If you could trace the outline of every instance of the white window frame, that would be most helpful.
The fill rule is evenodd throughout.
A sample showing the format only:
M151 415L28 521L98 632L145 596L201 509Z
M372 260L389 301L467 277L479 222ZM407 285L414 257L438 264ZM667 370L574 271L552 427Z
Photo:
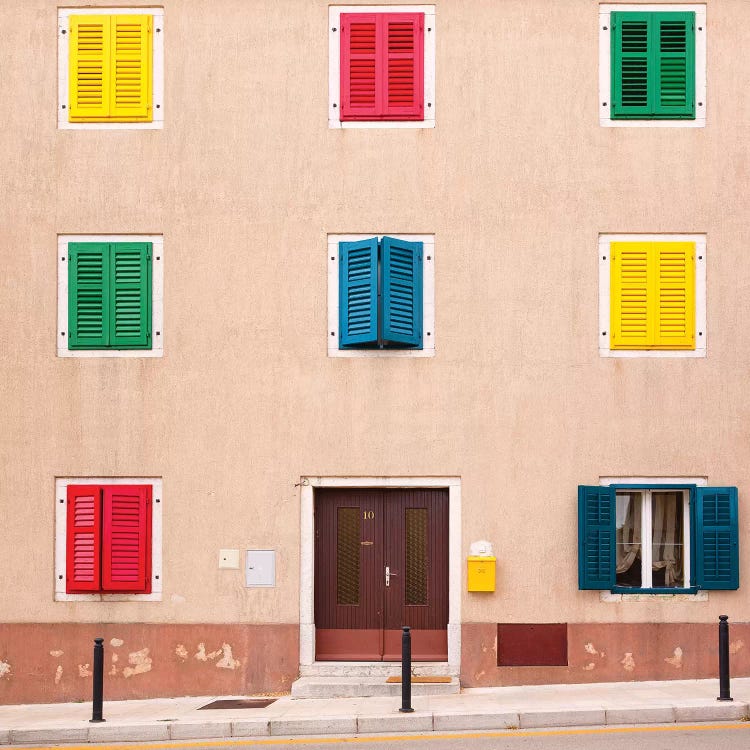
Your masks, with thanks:
M601 234L598 241L599 275L599 327L597 333L599 353L601 357L620 358L703 358L707 356L706 297L706 254L707 240L705 234ZM610 350L610 259L611 255L610 246L612 242L629 242L627 241L670 242L695 242L695 350Z
M328 123L330 129L355 128L435 128L435 5L344 5L342 6L329 6L328 28L329 42L329 90ZM425 118L421 121L340 121L340 17L342 13L400 13L424 13L424 83L423 87L424 101L423 111Z
M136 358L163 357L163 296L164 274L164 242L163 235L58 235L57 252L58 279L57 334L57 357L79 357L88 358L113 357ZM100 242L104 243L125 242L151 242L153 246L152 259L152 292L151 349L130 349L126 350L110 349L68 349L69 330L68 325L68 303L69 287L68 283L69 263L68 244L72 242Z
M162 509L164 501L161 478L128 477L124 478L106 478L102 477L70 478L57 477L55 483L55 578L54 601L161 601L163 592L162 557ZM87 594L66 592L67 558L67 489L69 485L152 485L151 538L151 594L96 593Z
M613 4L599 5L599 92L598 109L600 125L606 127L661 127L700 128L705 127L707 106L706 61L706 4ZM623 12L695 12L695 35L695 120L625 119L611 120L611 15L612 11Z
M683 536L683 579L687 585L672 588L689 588L691 567L689 490L685 489L665 489L661 490L657 487L642 489L616 489L616 495L629 493L641 495L641 586L637 588L652 590L658 593L660 589L653 586L653 572L652 568L653 556L653 545L652 492L680 492L682 496Z
M329 234L327 239L328 261L328 311L327 348L329 357L435 357L435 236L427 234L407 234L383 232L373 232L364 234ZM395 348L381 349L339 349L339 243L368 239L374 237L390 236L407 241L423 243L423 326L422 349L399 349Z
M58 129L77 130L112 130L129 129L133 130L162 129L164 121L164 9L152 7L129 7L125 8L99 7L58 8L58 12ZM149 15L153 16L152 87L152 122L69 122L69 40L70 36L69 19L71 15Z
M652 589L651 592L629 593L605 591L600 591L600 602L653 602L657 600L704 602L709 600L709 592L704 590L682 593L660 593L658 589ZM625 477L604 476L599 479L600 486L623 485L644 485L651 491L660 491L660 487L664 485L694 485L698 487L705 487L708 483L707 477L637 477L633 476ZM685 557L687 561L685 579L689 584L690 576L690 560L689 493L686 493L688 506L683 510L685 522L684 532L686 539L686 548ZM651 552L649 549L649 565Z

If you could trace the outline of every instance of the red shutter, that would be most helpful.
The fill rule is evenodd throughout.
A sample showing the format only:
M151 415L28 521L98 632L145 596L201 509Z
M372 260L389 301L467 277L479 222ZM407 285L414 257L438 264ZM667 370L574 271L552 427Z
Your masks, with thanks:
M102 591L110 592L139 593L151 593L151 485L113 485L103 487Z
M377 84L376 66L378 13L342 13L341 17L340 58L340 120L375 120L382 109L382 90Z
M388 13L381 16L384 26L386 69L385 77L386 81L385 106L383 113L388 120L423 120L424 89L424 13Z
M424 13L341 13L340 74L340 117L341 121L404 120L424 120Z
M93 485L68 485L67 493L66 593L100 592L101 540L101 487Z

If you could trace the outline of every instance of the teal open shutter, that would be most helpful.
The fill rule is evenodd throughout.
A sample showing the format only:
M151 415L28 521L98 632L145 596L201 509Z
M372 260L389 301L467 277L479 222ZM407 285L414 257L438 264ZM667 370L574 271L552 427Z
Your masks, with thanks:
M394 343L422 349L423 246L423 242L411 242L386 236L382 240L382 305L383 315L382 338L385 343Z
M695 119L695 16L694 12L611 12L611 119Z
M601 486L582 486L578 486L578 505L579 589L585 590L592 589L599 590L612 588L615 583L615 518L616 496L614 488Z
M738 515L738 495L736 487L697 487L694 512L695 536L695 582L699 588L713 590L734 590L739 588Z
M152 242L120 242L111 244L110 301L110 347L121 349L151 349L151 320L152 286L151 272Z
M378 239L375 237L364 240L339 243L339 347L370 345L376 345L378 340L377 302L378 296Z
M100 349L109 347L110 326L109 321L109 292L110 260L109 244L105 243L68 243L68 349Z

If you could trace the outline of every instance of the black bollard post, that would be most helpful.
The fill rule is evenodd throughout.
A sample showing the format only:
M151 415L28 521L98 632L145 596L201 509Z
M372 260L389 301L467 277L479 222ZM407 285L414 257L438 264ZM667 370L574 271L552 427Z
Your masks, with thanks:
M729 640L728 615L720 615L719 620L719 666L720 694L717 700L722 701L732 701L730 694L730 677L729 654Z
M95 638L93 661L93 697L92 718L89 722L96 723L107 721L103 717L103 675L104 659L103 638Z
M399 712L413 712L414 710L411 706L411 642L410 627L402 626L402 705Z

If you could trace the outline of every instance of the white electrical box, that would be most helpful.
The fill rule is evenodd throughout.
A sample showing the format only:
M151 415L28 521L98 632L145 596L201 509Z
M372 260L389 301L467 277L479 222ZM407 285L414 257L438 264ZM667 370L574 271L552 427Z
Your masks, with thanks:
M275 587L275 550L247 550L246 565L246 587Z

